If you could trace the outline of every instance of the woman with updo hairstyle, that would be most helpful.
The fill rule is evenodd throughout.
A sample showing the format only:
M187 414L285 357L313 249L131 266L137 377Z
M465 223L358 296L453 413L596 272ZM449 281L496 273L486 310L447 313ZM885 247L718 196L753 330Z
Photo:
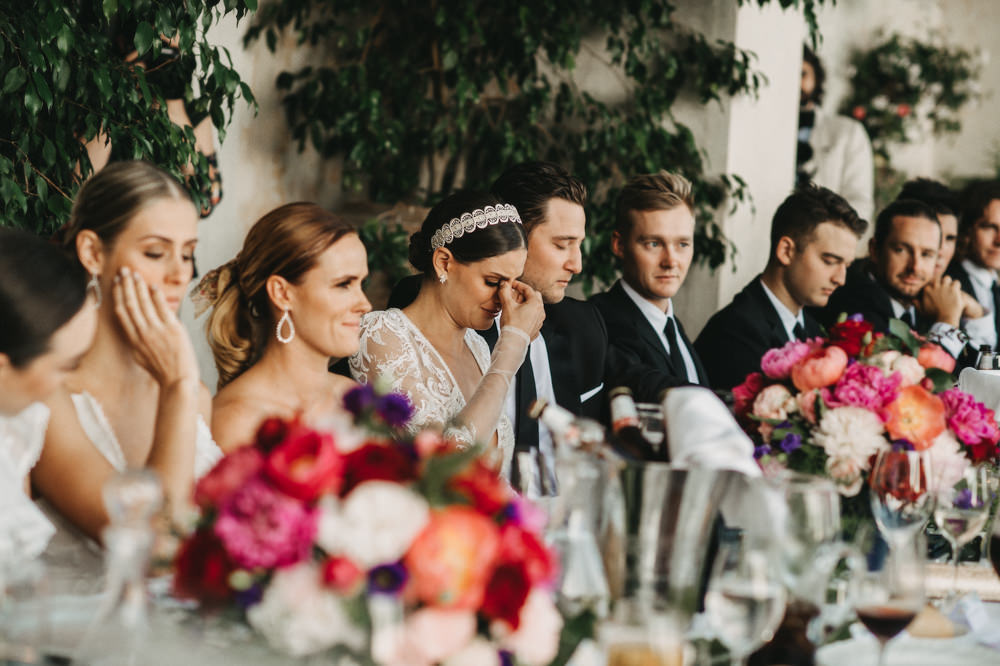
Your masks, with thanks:
M169 519L185 517L194 480L209 470L222 455L208 431L211 403L209 391L201 384L193 346L176 314L191 280L199 214L183 186L167 173L144 161L114 162L87 180L78 192L62 241L90 277L89 283L98 303L98 321L94 343L60 389L49 400L51 419L42 456L32 473L32 481L63 528L53 541L55 560L82 558L91 550L89 538L98 538L108 519L102 498L102 486L117 473L129 468L148 468L157 474L163 486Z
M372 309L361 287L368 273L366 250L354 228L313 203L291 203L271 211L254 224L236 258L203 278L196 300L214 307L206 327L219 375L219 391L213 403L213 433L225 451L250 442L261 421L270 416L291 418L299 415L312 422L342 411L342 395L357 383L328 371L329 363L357 352L361 317Z
M524 359L530 341L538 334L545 316L540 295L520 280L526 257L526 238L516 209L488 193L466 192L450 195L431 209L418 232L410 238L410 263L424 275L418 296L408 307L370 313L362 319L361 348L350 360L351 373L358 381L369 384L383 377L397 391L408 395L415 412L408 426L412 432L431 427L444 429L445 435L461 445L488 444L500 473L506 477L513 453L514 439L512 426L502 410L511 380ZM490 329L499 315L501 332L492 352L476 330Z
M77 365L93 340L97 320L93 300L87 298L86 274L78 264L60 249L27 232L0 227L0 392L0 573L8 566L36 557L42 552L54 532L53 526L32 502L27 493L27 477L42 451L49 414L49 408L41 402L50 396Z

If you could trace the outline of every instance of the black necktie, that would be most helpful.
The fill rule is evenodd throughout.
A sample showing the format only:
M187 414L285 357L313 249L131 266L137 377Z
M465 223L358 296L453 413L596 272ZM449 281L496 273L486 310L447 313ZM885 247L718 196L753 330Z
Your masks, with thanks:
M1000 284L996 281L994 281L991 286L991 291L994 303L994 316L995 328L998 333L998 343L995 347L1000 347Z
M900 318L903 322L907 324L911 329L916 329L916 323L911 309L905 309Z
M806 339L807 336L806 331L802 323L796 320L793 330L794 338L801 341Z
M520 488L520 470L518 464L518 452L523 451L537 450L539 445L538 423L528 415L528 409L537 396L534 374L531 362L530 350L515 377L516 386L515 405L515 445L514 452L515 460L511 467L511 482L514 488Z
M666 324L664 328L664 333L670 348L669 353L674 370L678 376L690 380L680 347L680 342L673 316L667 318Z

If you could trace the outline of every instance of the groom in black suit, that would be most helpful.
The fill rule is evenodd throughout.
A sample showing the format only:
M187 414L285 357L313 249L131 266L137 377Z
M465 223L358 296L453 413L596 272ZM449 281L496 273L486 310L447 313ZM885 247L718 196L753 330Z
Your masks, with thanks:
M782 346L792 339L811 338L822 334L820 327L805 307L824 307L832 293L845 282L847 266L856 253L857 244L868 225L843 198L829 189L810 184L790 194L778 208L772 220L770 255L763 273L754 278L729 304L710 319L695 342L695 347L704 362L712 389L729 390L741 383L749 373L760 371L760 359L768 349Z
M622 278L607 292L594 295L590 300L601 312L608 327L611 345L625 355L635 358L645 366L659 371L674 385L709 385L700 360L673 311L671 298L683 284L693 257L694 207L690 183L681 176L664 171L632 178L621 191L616 204L616 228L612 235L612 252L622 260Z

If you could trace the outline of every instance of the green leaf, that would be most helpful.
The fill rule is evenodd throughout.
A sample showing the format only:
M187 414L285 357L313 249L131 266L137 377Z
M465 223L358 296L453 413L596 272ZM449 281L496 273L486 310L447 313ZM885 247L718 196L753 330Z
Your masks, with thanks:
M933 392L936 394L952 388L956 385L956 381L951 374L939 368L933 367L925 370L925 376L931 380L933 384Z
M134 44L140 57L147 53L152 46L155 38L153 27L146 21L142 21L137 25L134 40Z
M118 10L118 0L103 0L103 9L105 17L110 20L115 18L117 14Z
M914 356L918 353L921 345L920 341L915 337L907 324L896 318L889 319L889 332L894 336L901 340L902 342Z
M47 83L41 73L36 71L37 72L32 72L32 80L39 97L47 107L51 107L53 102L53 97L50 89Z
M16 66L10 69L4 79L3 94L8 94L16 91L24 85L27 79L27 77L24 69L19 66Z

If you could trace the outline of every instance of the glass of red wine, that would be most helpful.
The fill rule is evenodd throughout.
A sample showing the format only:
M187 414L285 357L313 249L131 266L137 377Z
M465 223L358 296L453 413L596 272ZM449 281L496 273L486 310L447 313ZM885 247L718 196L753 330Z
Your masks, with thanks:
M920 535L890 549L888 545L874 529L862 529L856 544L862 557L856 567L850 593L851 600L858 618L879 642L878 665L883 666L888 643L908 626L924 605L924 569L926 542Z

